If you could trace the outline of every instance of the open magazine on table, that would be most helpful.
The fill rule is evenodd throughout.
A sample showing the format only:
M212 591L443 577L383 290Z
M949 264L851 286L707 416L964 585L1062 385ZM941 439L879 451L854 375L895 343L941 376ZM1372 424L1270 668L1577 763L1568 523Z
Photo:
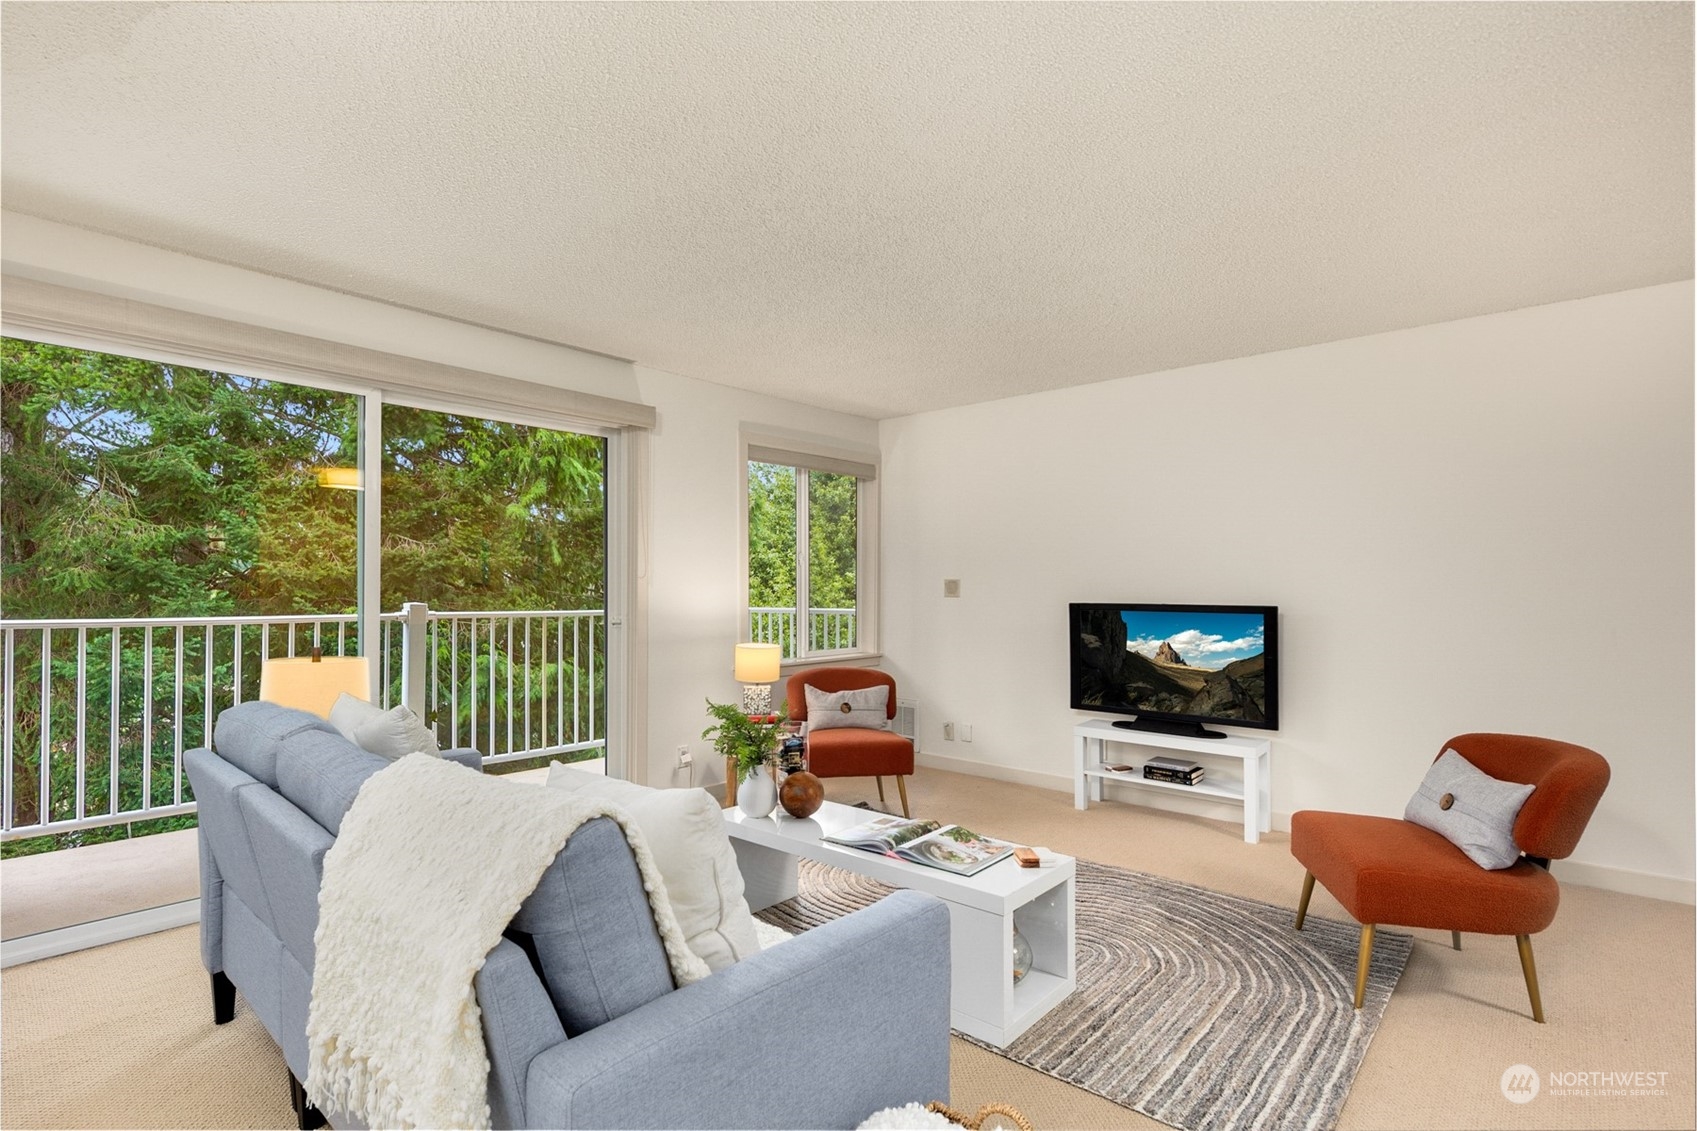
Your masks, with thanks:
M1012 854L1014 845L979 835L959 825L943 825L934 820L907 819L885 815L837 833L825 835L823 839L830 842L881 853L963 875L971 875Z

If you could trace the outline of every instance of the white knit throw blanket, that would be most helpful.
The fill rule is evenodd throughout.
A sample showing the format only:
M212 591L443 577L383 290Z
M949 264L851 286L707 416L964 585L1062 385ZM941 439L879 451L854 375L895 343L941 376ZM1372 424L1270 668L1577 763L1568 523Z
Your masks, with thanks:
M480 774L429 755L412 754L368 778L343 820L339 836L324 857L313 985L307 1028L309 1060L306 1092L316 1107L350 1114L373 1128L488 1128L487 1086L489 1065L472 978L567 839L585 821L606 814L620 824L632 849L676 983L682 985L708 976L707 965L690 951L666 896L661 876L638 829L608 802Z

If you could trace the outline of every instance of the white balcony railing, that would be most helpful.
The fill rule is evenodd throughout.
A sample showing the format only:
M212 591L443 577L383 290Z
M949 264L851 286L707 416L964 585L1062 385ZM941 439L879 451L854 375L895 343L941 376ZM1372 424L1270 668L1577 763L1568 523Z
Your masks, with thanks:
M0 840L190 814L195 807L183 768L184 749L210 744L217 711L256 697L263 659L306 654L316 645L329 655L359 654L357 617L349 615L26 620L0 620L4 779L0 807ZM443 612L414 603L380 617L377 658L382 705L405 701L431 723L443 747L475 746L489 764L604 748L604 613L600 610Z
M856 609L815 607L808 610L808 630L807 651L812 653L853 649L857 644ZM750 607L749 612L750 641L781 644L783 656L787 658L798 655L797 640L798 609L791 607Z

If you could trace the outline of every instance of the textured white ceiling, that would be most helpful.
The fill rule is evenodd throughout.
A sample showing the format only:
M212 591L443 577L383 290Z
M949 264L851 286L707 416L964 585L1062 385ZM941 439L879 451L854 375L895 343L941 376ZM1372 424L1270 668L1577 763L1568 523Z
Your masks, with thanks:
M1693 241L1692 5L1666 4L159 4L13 3L3 7L3 189L6 208L618 356L674 372L876 417L955 405L1691 277Z

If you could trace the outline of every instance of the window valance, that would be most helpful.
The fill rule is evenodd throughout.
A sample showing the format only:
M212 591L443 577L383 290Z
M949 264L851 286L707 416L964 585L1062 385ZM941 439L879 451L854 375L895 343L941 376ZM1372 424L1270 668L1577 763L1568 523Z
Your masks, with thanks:
M573 423L615 428L653 428L656 412L652 406L243 323L8 274L0 296L5 332L18 336L40 335L54 340L94 338L102 348L160 360L178 359L245 375L303 378L307 381L345 385L351 381L375 387L388 394L452 401L463 410L497 417L516 409L569 427Z

